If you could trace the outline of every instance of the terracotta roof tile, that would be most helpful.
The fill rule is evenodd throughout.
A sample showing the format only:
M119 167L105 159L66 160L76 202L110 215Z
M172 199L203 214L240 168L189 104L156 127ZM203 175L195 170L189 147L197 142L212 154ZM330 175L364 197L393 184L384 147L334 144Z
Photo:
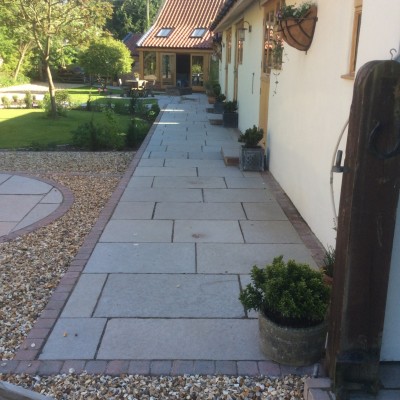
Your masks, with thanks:
M136 45L138 41L142 36L142 34L134 33L129 33L123 40L123 42L133 55L137 55L138 53L137 49L137 45Z
M211 32L207 29L216 16L224 0L165 0L163 5L153 26L145 34L138 43L138 47L187 48L209 49L212 47ZM195 28L207 28L206 32L202 38L190 38ZM156 37L161 28L174 28L169 37Z

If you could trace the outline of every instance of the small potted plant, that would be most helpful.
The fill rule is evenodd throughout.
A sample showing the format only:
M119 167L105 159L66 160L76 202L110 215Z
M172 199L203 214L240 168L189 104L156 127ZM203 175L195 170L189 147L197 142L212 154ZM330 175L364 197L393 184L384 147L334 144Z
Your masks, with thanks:
M323 355L327 330L326 318L330 299L330 288L324 283L322 271L314 270L308 265L289 260L286 264L283 260L283 256L275 257L272 263L261 269L254 265L251 274L252 282L241 293L239 299L247 310L253 309L259 312L259 325L261 349L268 358L279 363L296 366L308 365L319 360Z
M224 127L228 127L237 128L238 126L238 115L237 111L238 107L237 105L237 101L226 101L223 105L223 125Z
M248 129L243 133L239 136L238 141L245 144L242 146L240 160L240 169L250 171L264 171L264 149L257 144L263 139L263 130L258 128L254 124L253 127Z
M277 14L277 17L280 29L279 31L282 35L284 41L290 46L302 51L306 51L310 48L313 38L317 20L317 8L315 4L311 2L305 2L299 5L294 4L292 5L283 5Z

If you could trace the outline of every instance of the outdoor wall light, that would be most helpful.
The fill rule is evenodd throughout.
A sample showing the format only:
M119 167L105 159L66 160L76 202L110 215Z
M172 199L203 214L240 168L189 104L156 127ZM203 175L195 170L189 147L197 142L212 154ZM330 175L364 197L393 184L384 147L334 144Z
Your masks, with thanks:
M248 24L248 28L242 27L237 29L238 33L238 37L239 41L245 41L245 31L248 30L250 34L252 30L252 26L248 23L250 22L244 21L243 24Z

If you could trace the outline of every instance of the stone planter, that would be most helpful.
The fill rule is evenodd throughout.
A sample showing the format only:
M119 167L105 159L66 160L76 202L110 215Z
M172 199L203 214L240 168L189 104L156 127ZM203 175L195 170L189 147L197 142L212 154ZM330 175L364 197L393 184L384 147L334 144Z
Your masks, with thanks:
M242 146L239 165L241 170L246 171L264 171L264 150L261 146L255 147L248 147Z
M290 46L302 51L307 51L310 47L313 39L316 23L318 19L317 16L317 6L312 6L306 14L301 18L288 18L280 20L279 23L280 28L279 31L282 35L283 40Z
M223 126L226 127L237 128L238 126L238 113L236 112L223 112Z
M309 365L321 359L324 355L327 330L327 322L325 321L321 324L313 327L305 328L290 328L277 325L266 317L261 313L259 313L259 322L260 344L261 349L267 358L279 363L294 366L302 366Z
M223 113L224 108L224 104L223 102L215 101L214 106L214 113L221 114Z

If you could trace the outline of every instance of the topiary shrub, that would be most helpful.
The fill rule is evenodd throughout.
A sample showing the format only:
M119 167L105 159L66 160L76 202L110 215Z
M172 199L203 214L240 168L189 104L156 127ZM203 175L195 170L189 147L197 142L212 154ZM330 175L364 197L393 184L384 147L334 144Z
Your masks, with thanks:
M33 107L33 97L30 91L26 91L28 92L25 92L24 102L27 109L32 109Z
M11 107L11 101L7 96L3 96L2 98L1 96L1 100L4 108L8 108L7 109Z
M289 260L286 264L283 260L283 256L274 258L273 263L261 269L256 266L252 267L251 276L252 282L241 293L239 299L247 310L253 309L260 312L277 324L290 327L307 327L317 325L325 319L330 299L330 288L323 282L323 274L319 271L314 270L308 265Z

